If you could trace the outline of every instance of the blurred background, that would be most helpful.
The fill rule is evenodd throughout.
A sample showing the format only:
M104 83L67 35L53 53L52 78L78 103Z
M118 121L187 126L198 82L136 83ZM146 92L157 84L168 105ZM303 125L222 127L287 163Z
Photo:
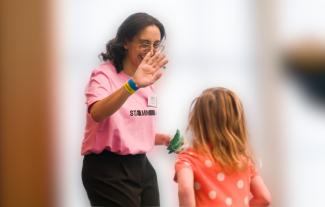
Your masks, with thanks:
M234 90L242 99L246 112L252 146L258 162L258 167L272 195L272 206L283 207L323 206L323 187L325 183L325 135L325 44L325 0L290 0L274 1L240 0L233 1L221 0L182 0L176 1L122 0L118 1L102 0L62 0L52 1L36 0L29 2L14 0L3 0L0 4L0 88L1 92L0 101L0 205L7 207L26 206L85 207L90 206L81 181L82 157L80 153L84 130L86 109L84 91L91 72L100 62L98 55L104 50L106 42L115 36L118 27L126 17L135 12L146 12L156 17L164 24L167 33L166 52L169 58L167 69L158 84L158 131L173 135L178 127L185 134L190 103L204 88L220 86ZM173 181L175 155L168 155L165 147L157 147L147 155L157 171L162 207L178 206L177 186Z

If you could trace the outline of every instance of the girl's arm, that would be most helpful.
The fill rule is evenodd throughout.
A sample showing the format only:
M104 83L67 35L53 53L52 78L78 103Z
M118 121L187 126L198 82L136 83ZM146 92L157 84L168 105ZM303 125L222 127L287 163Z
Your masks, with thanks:
M249 203L250 205L250 207L262 207L269 206L271 201L271 195L269 191L263 181L261 177L262 176L256 175L258 176L253 177L252 181L250 185L251 192L253 196Z
M195 201L194 182L194 177L192 169L185 167L178 171L177 174L178 189L179 205L181 207L195 207Z

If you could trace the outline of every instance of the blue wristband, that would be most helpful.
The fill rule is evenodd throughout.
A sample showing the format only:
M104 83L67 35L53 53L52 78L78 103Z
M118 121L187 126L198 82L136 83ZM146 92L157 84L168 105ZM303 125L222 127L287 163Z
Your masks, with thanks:
M129 79L128 82L129 86L135 91L139 89L136 85L136 84L133 79Z

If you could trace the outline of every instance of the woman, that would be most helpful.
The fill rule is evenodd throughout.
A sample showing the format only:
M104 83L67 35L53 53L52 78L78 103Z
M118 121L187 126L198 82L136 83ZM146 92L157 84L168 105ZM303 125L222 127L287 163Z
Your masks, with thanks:
M159 50L162 41L165 37L165 30L162 24L155 18L145 13L135 13L128 17L121 25L118 30L115 38L108 42L106 46L106 52L101 54L104 61L99 67L93 70L86 91L87 119L82 149L82 155L84 155L82 174L83 183L92 206L121 206L125 207L148 206L159 206L159 194L156 173L146 156L147 152L152 149L153 145L168 145L170 139L168 135L155 133L155 126L154 121L157 111L157 102L152 85L162 76L163 68L168 62L167 58Z

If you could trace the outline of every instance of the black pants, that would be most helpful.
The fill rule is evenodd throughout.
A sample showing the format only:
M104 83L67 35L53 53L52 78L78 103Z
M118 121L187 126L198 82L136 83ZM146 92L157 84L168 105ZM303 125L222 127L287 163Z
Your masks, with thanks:
M102 154L90 154L84 156L82 172L82 180L89 199L92 206L126 207L148 207L159 206L159 194L156 173L145 154L133 155L119 155L105 150Z

